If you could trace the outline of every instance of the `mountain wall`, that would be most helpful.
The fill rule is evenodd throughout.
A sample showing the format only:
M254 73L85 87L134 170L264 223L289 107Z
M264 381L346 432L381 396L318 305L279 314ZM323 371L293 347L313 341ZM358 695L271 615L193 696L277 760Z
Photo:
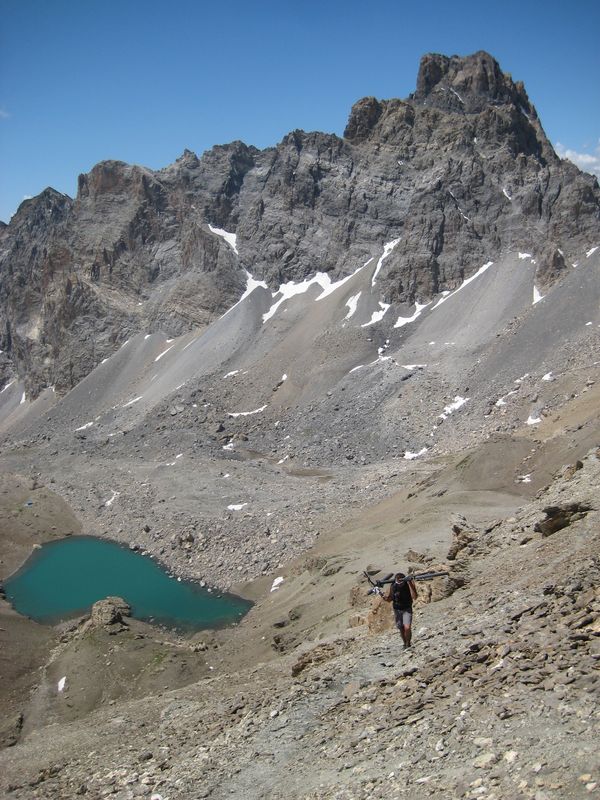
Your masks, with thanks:
M479 52L467 57L427 55L421 60L415 92L405 100L365 98L353 105L343 138L330 134L293 131L276 146L262 151L239 142L214 147L198 158L188 150L172 165L157 171L113 161L102 162L80 178L75 200L50 189L23 204L0 234L0 384L18 373L31 397L52 384L60 394L70 389L132 334L161 330L171 336L206 325L240 298L246 283L245 269L275 290L283 283L322 271L338 277L352 273L391 240L400 238L378 279L384 301L409 304L455 288L485 262L509 251L526 250L537 260L537 283L541 288L558 280L566 266L581 255L600 230L600 190L596 179L556 156L521 82L514 82L488 53ZM235 233L237 253L214 229Z

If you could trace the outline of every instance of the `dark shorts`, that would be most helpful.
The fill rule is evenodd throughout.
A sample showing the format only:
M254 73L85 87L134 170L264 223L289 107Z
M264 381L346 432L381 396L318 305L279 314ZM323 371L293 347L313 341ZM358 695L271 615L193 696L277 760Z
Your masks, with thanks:
M399 629L404 626L406 627L411 625L412 621L412 608L407 608L403 609L394 607L394 611L396 627Z

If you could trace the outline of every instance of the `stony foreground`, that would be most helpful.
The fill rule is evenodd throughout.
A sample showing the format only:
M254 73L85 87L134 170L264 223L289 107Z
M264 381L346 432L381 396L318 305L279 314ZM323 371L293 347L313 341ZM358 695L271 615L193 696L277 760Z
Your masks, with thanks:
M364 798L383 793L390 797L525 798L583 798L600 793L598 682L600 659L600 572L597 491L600 467L597 453L593 452L564 471L555 483L508 518L490 520L486 527L457 526L448 564L460 587L450 596L422 607L417 611L414 648L404 652L398 634L389 629L378 633L381 610L368 615L372 622L318 641L306 642L288 655L245 671L219 675L181 689L117 707L107 705L85 720L41 729L0 755L1 787L8 798L115 797L123 800L138 797L172 800L240 796L256 798Z

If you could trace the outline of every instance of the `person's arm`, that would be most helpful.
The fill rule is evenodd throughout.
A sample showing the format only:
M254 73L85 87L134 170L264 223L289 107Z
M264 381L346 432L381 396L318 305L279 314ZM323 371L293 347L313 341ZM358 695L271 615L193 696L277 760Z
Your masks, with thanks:
M387 596L383 595L382 594L383 599L387 602L391 602L393 598L393 594L392 590L393 584L390 584L390 587Z
M418 595L418 592L416 588L415 583L413 579L409 579L407 582L411 595L413 601L417 599Z

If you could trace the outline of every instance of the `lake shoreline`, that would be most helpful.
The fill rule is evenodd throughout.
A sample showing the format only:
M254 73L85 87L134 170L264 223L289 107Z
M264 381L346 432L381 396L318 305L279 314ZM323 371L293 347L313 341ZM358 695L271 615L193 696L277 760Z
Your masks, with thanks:
M64 655L59 656L59 662L65 664L63 674L73 675L78 666L64 639L78 641L82 618L80 613L56 625L42 624L16 611L4 597L0 597L0 648L5 659L0 684L0 749L14 744L33 727L48 723L52 715L47 709L34 712L39 703L32 701L40 685L48 686L48 680L57 668L55 655L66 648ZM174 630L161 624L127 618L127 631L115 636L101 635L109 644L123 640L123 658L133 671L131 684L120 688L131 696L158 691L163 685L176 686L186 685L213 674L211 670L219 664L222 646L236 634L237 622L223 627L189 631ZM0 472L0 581L1 585L23 568L37 547L75 537L89 538L67 503L48 487L39 485L35 479L21 474ZM89 712L95 690L114 691L112 675L96 674L96 684L83 691L84 705L78 698L70 711L76 715ZM104 537L90 537L109 542L126 551L132 550L122 542ZM174 575L154 556L151 561L176 580L179 575ZM92 659L89 667L95 675L97 659ZM200 581L191 577L188 582L200 587ZM56 682L50 681L51 691L56 693ZM83 644L83 651L89 650L89 644ZM220 589L212 587L214 593L220 593ZM242 600L250 599L236 593Z
M200 630L224 628L239 621L252 606L251 602L228 592L217 592L198 581L175 577L147 554L107 539L80 534L60 538L37 547L21 567L4 585L6 597L15 610L41 624L55 625L89 612L96 602L112 596L123 597L132 608L132 618L175 630L179 635L192 634Z

